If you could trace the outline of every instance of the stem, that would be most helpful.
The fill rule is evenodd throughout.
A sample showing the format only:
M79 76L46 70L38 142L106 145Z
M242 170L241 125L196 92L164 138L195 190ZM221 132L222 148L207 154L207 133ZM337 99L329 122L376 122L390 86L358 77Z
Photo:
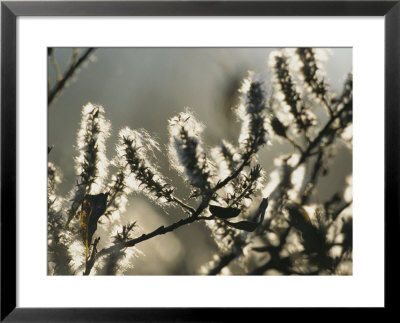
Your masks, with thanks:
M241 199L246 195L249 190L250 192L251 186L252 188L251 183L235 200L227 207L234 207L232 206L239 202L240 202Z
M312 192L315 187L316 181L317 181L319 172L323 164L322 161L323 156L324 158L324 154L322 150L318 152L318 156L316 161L315 161L311 176L309 182L306 184L308 185L305 189L302 194L301 203L302 205L306 204Z
M233 252L231 252L231 253L221 257L220 262L213 268L208 272L208 275L217 275L221 270L232 262L238 255L237 253Z
M313 149L317 146L324 136L326 135L332 124L339 116L340 118L341 113L345 111L347 109L341 109L337 114L333 114L331 118L326 124L324 127L318 134L313 141L309 144L308 148L304 151L299 161L294 168L296 169L299 165L303 163L310 154L312 150Z
M192 214L196 212L196 210L189 205L188 205L176 197L175 196L171 196L171 200L179 205L184 208L191 212Z
M213 190L216 191L217 191L225 186L225 185L238 176L243 169L249 162L250 158L255 151L255 150L253 147L250 152L247 153L245 158L241 165L229 176L225 178L222 182L220 182L215 186Z
M87 262L91 265L90 268L87 264L85 275L89 275L92 267L93 267L95 259L102 256L116 252L128 247L132 247L139 243L150 239L156 236L168 233L173 231L185 225L192 223L196 221L207 220L211 220L211 217L200 217L201 212L208 206L208 200L204 200L200 205L189 218L182 219L166 227L162 226L151 232L147 234L143 234L137 238L132 239L120 244L112 246L108 248L103 249L99 252L94 255L92 263Z
M166 227L162 226L151 232L146 234L143 234L137 238L132 239L120 244L101 250L97 255L99 257L115 252L128 247L132 247L139 243L150 239L156 236L168 233L173 231L185 225L192 223L196 221L204 220L207 218L195 216L192 216L185 219L182 219ZM198 213L198 209L196 213Z
M334 115L333 111L330 104L327 101L324 95L322 98L322 102L323 102L326 108L327 109L330 116L331 117L335 116Z
M62 74L57 62L54 57L54 56L53 52L50 56L50 62L54 69L56 74L56 78L57 82L61 81L63 77L62 78Z
M292 139L290 137L286 136L285 138L297 149L298 149L301 154L303 153L303 149Z
M71 65L70 67L65 73L61 80L58 80L58 81L53 88L49 91L48 96L48 107L52 103L56 96L58 94L62 91L66 84L66 83L72 76L77 69L87 58L95 49L96 48L89 48L76 62L76 63Z
M85 273L84 271L83 275L89 275L90 272L95 262L96 257L97 253L97 249L96 248L98 243L100 239L100 237L98 238L96 238L93 244L92 254L91 255L89 259L86 259L86 264Z

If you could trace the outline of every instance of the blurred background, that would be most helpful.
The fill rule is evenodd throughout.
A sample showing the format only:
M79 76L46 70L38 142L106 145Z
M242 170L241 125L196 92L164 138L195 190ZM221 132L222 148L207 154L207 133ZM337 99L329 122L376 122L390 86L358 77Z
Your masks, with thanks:
M273 74L266 63L273 48L98 48L82 65L59 96L50 105L48 111L48 146L54 146L48 158L62 170L62 181L57 192L65 197L76 182L74 163L76 136L80 121L82 106L89 102L103 106L112 125L112 134L107 143L107 158L114 158L118 130L126 125L135 129L144 128L158 140L163 149L168 143L167 121L188 106L192 109L200 122L205 125L204 142L209 147L218 144L222 138L236 143L240 128L232 109L238 102L241 81L252 71L265 80L267 88ZM217 249L204 223L194 223L163 236L159 236L137 245L144 254L134 259L134 267L127 273L135 275L173 275L196 274L201 266L210 260ZM179 209L172 208L162 209L140 194L131 195L123 223L136 220L143 234L152 231L161 225L168 225L185 216ZM352 151L344 145L338 151L328 174L320 180L313 199L318 203L346 187L345 177L352 172ZM324 64L326 71L326 80L333 92L341 92L345 78L352 70L352 48L328 48L328 59ZM165 148L158 156L160 169L177 189L178 197L187 198L188 188L178 174L169 166ZM273 161L279 154L291 152L292 148L282 143L264 147L259 154L259 161L267 175L274 168ZM73 48L54 48L53 54L62 72L68 67ZM49 83L54 84L56 72L50 61L48 67Z

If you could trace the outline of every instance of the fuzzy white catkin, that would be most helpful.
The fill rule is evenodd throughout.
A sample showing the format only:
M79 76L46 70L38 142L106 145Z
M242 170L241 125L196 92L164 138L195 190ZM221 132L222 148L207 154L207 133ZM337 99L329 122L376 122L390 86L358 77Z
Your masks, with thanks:
M106 156L106 140L110 135L111 125L108 119L107 121L104 116L105 112L102 106L89 103L82 108L82 118L80 127L77 138L77 145L76 147L79 154L75 159L76 165L76 172L79 176L84 170L84 163L95 155L94 159L95 161L96 175L90 188L88 193L93 194L97 194L101 192L104 187L104 181L107 176L109 163ZM97 151L90 150L88 143L88 140L94 140ZM94 132L93 129L97 129Z
M208 188L210 184L210 174L212 167L206 155L201 138L201 135L204 129L204 126L196 120L192 112L187 107L184 112L182 112L177 116L169 120L169 132L170 136L169 153L170 163L179 173L184 174L189 182L194 186L203 189Z
M119 139L116 150L117 154L116 162L120 168L125 167L126 188L131 191L145 192L147 196L160 205L167 203L170 194L164 189L168 187L167 182L163 176L155 165L155 151L160 151L159 144L144 130L132 130L128 126L119 131ZM129 165L129 158L135 158L137 165ZM152 174L150 179L146 174ZM157 192L161 194L156 195ZM129 157L127 151L129 151Z

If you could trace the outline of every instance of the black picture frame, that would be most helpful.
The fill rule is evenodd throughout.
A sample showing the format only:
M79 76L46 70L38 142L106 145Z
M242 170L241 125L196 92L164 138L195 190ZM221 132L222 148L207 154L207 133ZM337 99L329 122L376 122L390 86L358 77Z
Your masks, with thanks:
M392 240L399 232L399 150L400 73L400 2L396 1L187 1L115 1L59 2L45 1L41 2L5 1L1 3L1 321L10 322L78 322L177 321L238 321L243 314L251 317L261 317L267 309L240 309L216 308L212 309L180 308L69 308L16 308L17 291L16 278L16 191L17 187L16 174L16 80L16 19L20 16L384 16L385 22L385 184L385 308L389 309L397 306L389 291L399 285L393 256L398 254L397 243Z

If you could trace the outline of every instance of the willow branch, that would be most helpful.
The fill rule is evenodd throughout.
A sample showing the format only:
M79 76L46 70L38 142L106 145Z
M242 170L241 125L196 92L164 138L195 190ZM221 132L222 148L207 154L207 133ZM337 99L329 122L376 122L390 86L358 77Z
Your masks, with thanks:
M138 237L116 245L103 249L97 253L97 258L129 247L132 247L142 242L150 239L156 236L165 234L173 231L185 225L192 223L196 221L204 220L206 218L197 216L205 209L202 207L197 209L195 214L187 218L178 221L166 227L165 226L161 226L155 230L151 232L146 234L142 234L142 235Z
M226 185L232 180L238 176L246 165L248 165L251 157L255 151L255 150L253 147L250 152L246 153L245 158L241 164L231 175L227 177L221 182L220 182L215 186L213 190L216 191L217 191L222 188Z
M302 148L291 138L288 136L286 136L285 139L290 143L297 149L298 149L301 154L304 152Z
M192 213L192 214L196 212L196 210L194 208L187 204L182 201L176 197L175 196L171 196L171 200L185 209L186 209Z
M333 115L329 120L324 127L318 134L315 138L309 145L305 151L303 153L299 161L296 165L295 168L296 168L301 164L310 156L311 152L320 142L330 129L331 126L336 119L339 118L342 113L346 111L345 107L344 109L340 110L338 113Z
M331 117L335 116L334 115L333 111L330 104L328 102L325 97L324 95L322 98L322 102L323 102L326 108L327 109L330 116Z
M94 255L93 262L90 263L92 267L87 267L85 273L89 274L96 258L104 256L121 250L130 247L132 247L144 241L146 241L159 235L162 235L173 231L185 225L192 223L196 221L207 220L213 219L213 217L201 217L200 215L208 206L210 199L210 197L204 199L196 210L178 199L179 198L173 197L173 201L177 203L183 207L191 211L192 215L188 218L182 219L166 227L162 226L151 232L140 236L122 243L117 244L110 247L102 249L102 250ZM247 153L245 158L241 165L229 176L224 180L215 186L212 191L215 192L226 185L230 181L238 176L243 169L248 163L255 149L251 149L251 151Z
M73 64L71 64L70 68L66 71L61 80L58 80L54 87L49 91L48 96L48 107L52 103L56 96L62 91L66 84L68 80L72 77L75 72L79 67L89 56L95 49L96 48L90 48Z

